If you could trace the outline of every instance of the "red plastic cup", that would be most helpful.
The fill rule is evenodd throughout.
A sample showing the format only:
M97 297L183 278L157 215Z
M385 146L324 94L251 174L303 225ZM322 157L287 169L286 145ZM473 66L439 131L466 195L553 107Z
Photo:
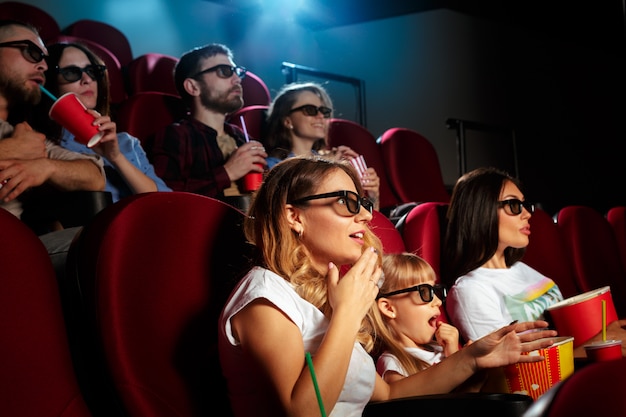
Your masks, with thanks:
M245 193L249 193L258 190L261 185L263 181L263 173L261 172L251 171L242 178L240 186L241 186L241 192ZM259 167L263 168L263 165L257 164Z
M591 343L585 346L586 355L588 359L594 362L608 361L622 358L622 340L607 340L605 341L600 341Z
M95 119L95 117L86 111L86 108L74 93L66 93L54 102L49 112L49 117L61 125L74 135L76 141L89 147L93 146L101 140L103 133L98 130L98 127L92 124Z

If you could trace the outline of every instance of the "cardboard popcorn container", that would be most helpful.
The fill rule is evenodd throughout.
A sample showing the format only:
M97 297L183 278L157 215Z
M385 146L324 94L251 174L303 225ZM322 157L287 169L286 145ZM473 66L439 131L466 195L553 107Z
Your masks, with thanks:
M490 392L497 392L528 395L535 400L557 383L569 377L574 371L573 337L556 337L552 346L546 348L528 352L529 355L536 355L545 357L544 361L529 363L519 363L496 369L490 372L487 384L483 391Z
M618 319L612 298L609 285L564 300L551 306L547 310L547 318L552 324L560 336L572 336L574 339L574 347L578 347L584 342L602 331L602 300L606 301L606 323L608 324Z

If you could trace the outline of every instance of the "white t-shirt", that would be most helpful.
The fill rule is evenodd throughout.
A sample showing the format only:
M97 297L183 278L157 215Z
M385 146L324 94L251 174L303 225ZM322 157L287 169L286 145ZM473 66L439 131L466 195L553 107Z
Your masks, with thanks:
M458 278L448 294L446 301L446 311L453 325L457 327L464 341L476 340L495 330L507 325L514 320L525 321L541 320L547 307L563 299L561 292L555 282L522 262L517 262L509 268L498 269L486 268L478 268L464 276Z
M396 356L386 350L379 357L376 364L377 372L384 377L385 373L389 371L394 371L405 377L409 376L408 372L401 365ZM443 348L439 345L432 344L433 351L431 351L417 347L405 347L405 350L411 355L425 362L431 366L440 362L443 358Z
M298 326L302 334L305 352L310 352L314 357L330 323L320 310L297 294L291 284L278 275L264 268L255 267L246 275L233 292L222 313L219 324L219 338L220 360L227 381L230 399L236 417L252 416L261 417L272 417L276 414L275 407L270 401L269 388L266 381L260 381L252 363L246 360L239 343L232 333L231 318L249 303L259 298L266 298ZM343 389L333 410L325 410L333 417L360 417L373 392L376 375L375 365L372 358L359 343L355 343ZM344 375L337 375L337 378L344 378Z

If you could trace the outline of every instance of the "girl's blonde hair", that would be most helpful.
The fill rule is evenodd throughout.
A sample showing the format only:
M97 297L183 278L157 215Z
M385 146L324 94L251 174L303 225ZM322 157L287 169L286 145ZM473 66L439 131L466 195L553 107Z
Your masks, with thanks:
M383 262L384 282L380 289L380 294L406 288L430 281L436 281L436 275L430 264L420 257L414 254L405 252L401 253L384 255ZM387 317L380 312L377 304L374 304L373 315L376 338L376 352L381 353L386 350L395 356L409 375L413 374L428 367L427 363L409 354L400 341L400 337L394 329L389 325Z
M318 188L330 174L339 170L344 171L352 180L359 195L363 195L363 190L355 170L348 163L331 161L316 157L294 157L282 161L271 169L254 197L249 210L249 217L245 220L244 229L247 239L258 248L261 265L281 276L293 285L297 294L318 308L329 318L333 312L328 302L326 277L314 268L298 235L291 229L286 217L285 207L287 203L316 193ZM358 335L358 340L369 353L373 347L373 330L371 312L365 317ZM372 246L382 255L382 246L380 241L370 229L366 227L363 250Z

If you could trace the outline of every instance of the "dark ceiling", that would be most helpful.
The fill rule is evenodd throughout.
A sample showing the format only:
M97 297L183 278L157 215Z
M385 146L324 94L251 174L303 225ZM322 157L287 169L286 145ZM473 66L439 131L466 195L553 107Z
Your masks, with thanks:
M624 10L622 0L584 0L580 1L564 0L307 0L311 12L298 14L295 19L302 25L314 30L318 30L439 9L448 9L476 17L500 22L504 24L524 27L576 42L585 42L603 48L623 48L625 43ZM263 6L259 0L205 0L231 8L235 12L251 16L259 12Z

